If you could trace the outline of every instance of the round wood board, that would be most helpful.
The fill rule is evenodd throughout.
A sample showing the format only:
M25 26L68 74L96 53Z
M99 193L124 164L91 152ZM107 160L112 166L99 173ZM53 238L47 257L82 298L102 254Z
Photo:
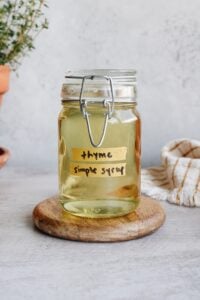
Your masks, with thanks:
M64 239L81 241L92 242L111 242L124 241L139 238L153 232L163 224L165 219L165 214L163 209L159 203L148 197L142 195L141 201L138 207L134 212L124 216L113 218L104 218L99 219L85 218L74 216L64 211L57 197L52 197L41 202L36 206L33 212L33 222L38 229L50 235Z

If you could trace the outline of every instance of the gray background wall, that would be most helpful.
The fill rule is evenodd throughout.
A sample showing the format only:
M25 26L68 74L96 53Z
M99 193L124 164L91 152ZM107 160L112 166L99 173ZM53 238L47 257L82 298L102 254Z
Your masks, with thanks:
M31 168L39 168L56 170L57 162L57 117L60 107L60 90L66 70L76 68L134 68L138 70L138 102L143 121L143 165L146 166L159 163L160 149L166 142L174 138L187 137L199 139L200 131L200 0L116 0L62 0L56 1L50 0L48 14L50 28L39 36L36 43L36 50L23 60L23 64L18 71L19 77L12 73L10 92L5 97L0 116L0 144L9 148L13 154L9 164Z

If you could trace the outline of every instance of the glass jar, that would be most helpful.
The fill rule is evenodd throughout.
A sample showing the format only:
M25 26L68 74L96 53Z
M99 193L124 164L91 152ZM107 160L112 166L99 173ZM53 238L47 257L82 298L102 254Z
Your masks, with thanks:
M136 108L136 72L132 70L83 70L78 72L68 72L62 88L62 101L63 107L59 117L59 195L63 208L68 212L75 215L84 217L97 218L114 217L124 215L134 211L138 204L140 199L140 118Z

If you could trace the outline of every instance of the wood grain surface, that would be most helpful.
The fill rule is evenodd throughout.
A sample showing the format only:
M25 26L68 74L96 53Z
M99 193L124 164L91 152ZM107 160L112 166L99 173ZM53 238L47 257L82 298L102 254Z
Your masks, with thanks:
M51 197L39 203L35 208L33 212L33 222L38 229L50 235L65 239L92 242L112 242L129 240L139 238L153 232L161 226L165 219L165 214L160 204L151 198L142 196L140 204L134 212L121 217L101 219L93 219L74 216L64 211L59 202L57 197Z

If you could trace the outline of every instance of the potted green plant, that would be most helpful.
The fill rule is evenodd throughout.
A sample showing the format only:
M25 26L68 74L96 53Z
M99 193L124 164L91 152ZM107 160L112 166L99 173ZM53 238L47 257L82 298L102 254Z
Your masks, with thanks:
M47 6L46 1L42 0L0 0L0 105L1 105L4 93L8 90L9 86L9 76L11 70L15 71L21 62L22 58L29 52L34 49L34 43L35 39L42 30L48 28L48 22L44 14L44 10ZM9 151L0 147L0 167L6 162L9 156Z

